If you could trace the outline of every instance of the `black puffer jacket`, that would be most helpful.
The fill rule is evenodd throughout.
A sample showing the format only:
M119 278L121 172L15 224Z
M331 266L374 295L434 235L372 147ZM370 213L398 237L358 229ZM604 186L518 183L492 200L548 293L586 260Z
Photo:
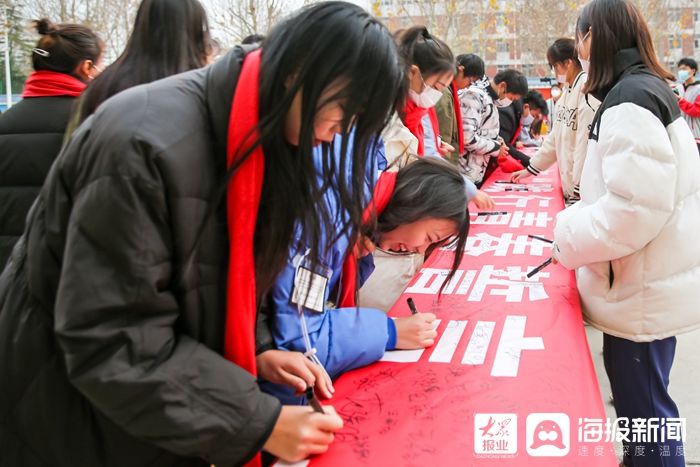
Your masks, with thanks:
M0 116L0 269L3 268L15 243L24 230L26 217L30 207L36 198L53 162L60 151L64 134L75 98L66 96L38 97L24 99Z
M275 399L260 392L253 376L222 358L227 252L225 215L221 209L204 224L214 194L224 174L226 134L231 101L244 51L238 47L212 66L125 91L109 100L79 129L55 163L30 214L28 225L0 279L0 466L113 466L238 465L262 447L279 415L280 405ZM186 263L201 228L204 234L190 266Z

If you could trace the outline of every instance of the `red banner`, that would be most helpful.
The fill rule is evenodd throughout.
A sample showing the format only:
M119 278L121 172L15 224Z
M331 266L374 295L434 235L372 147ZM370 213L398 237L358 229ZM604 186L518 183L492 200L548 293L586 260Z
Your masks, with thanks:
M453 259L448 251L439 251L430 258L389 313L393 316L405 316L410 313L405 299L412 296L419 311L435 313L440 321L435 346L425 350L388 352L380 362L344 375L335 383L336 394L331 402L346 423L327 453L311 460L311 466L449 466L495 465L532 466L617 466L583 324L574 273L552 264L530 278L525 275L551 256L551 244L527 235L551 238L556 213L564 208L556 165L524 186L498 182L509 180L509 176L497 170L483 189L495 199L498 214L482 215L472 212L469 242L458 272L444 290L440 301L437 294Z

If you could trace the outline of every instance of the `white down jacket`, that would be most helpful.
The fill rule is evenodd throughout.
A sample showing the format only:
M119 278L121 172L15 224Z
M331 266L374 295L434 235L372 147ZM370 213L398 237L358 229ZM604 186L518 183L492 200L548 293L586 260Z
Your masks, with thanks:
M618 81L606 95L594 119L581 181L581 201L559 214L555 231L555 254L563 266L577 269L577 281L587 321L605 333L639 342L661 339L700 328L700 161L690 129L680 113L677 101L664 81L649 72L642 64L636 49L627 49L618 53L616 67Z

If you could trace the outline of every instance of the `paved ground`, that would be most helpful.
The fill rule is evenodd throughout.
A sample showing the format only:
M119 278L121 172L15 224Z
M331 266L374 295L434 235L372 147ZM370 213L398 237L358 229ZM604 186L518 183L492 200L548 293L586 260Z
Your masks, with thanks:
M678 336L678 344L675 359L670 378L670 393L679 407L681 417L685 417L687 425L687 436L685 452L687 465L700 465L700 331ZM587 325L586 330L593 360L595 364L603 399L608 417L615 418L615 412L610 400L610 390L602 359L602 333ZM618 456L621 457L621 447L618 445Z

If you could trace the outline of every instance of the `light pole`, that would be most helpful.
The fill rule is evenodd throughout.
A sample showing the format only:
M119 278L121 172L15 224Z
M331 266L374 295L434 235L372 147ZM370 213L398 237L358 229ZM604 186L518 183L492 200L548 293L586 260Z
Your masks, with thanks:
M6 100L6 108L9 109L12 105L11 73L10 62L10 56L9 51L10 47L9 36L9 18L7 9L7 5L5 5L3 11L4 9L4 19L3 23L4 29L5 49L4 53L5 57L5 78Z

